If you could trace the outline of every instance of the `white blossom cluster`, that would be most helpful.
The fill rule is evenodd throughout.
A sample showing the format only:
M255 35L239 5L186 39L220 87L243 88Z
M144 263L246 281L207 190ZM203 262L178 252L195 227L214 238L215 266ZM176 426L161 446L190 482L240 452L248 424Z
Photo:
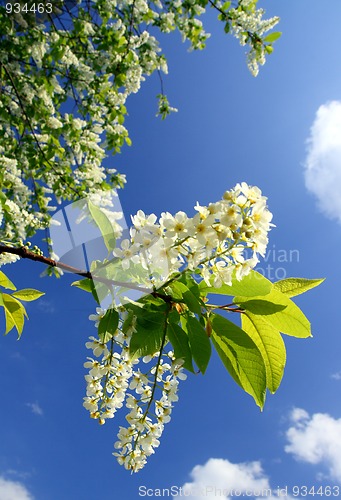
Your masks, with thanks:
M145 74L149 74L158 69L167 70L164 58L158 55L157 41L147 31L134 36L127 28L131 23L127 15L126 24L119 19L112 3L111 14L115 20L106 24L86 21L75 17L69 30L58 29L58 17L51 32L45 25L33 26L19 38L11 23L7 27L0 42L0 60L3 70L3 77L0 96L0 145L4 167L0 177L0 184L5 197L11 199L15 206L2 221L0 228L0 238L12 240L28 237L38 229L45 227L54 208L51 204L59 200L74 200L89 194L105 194L106 189L123 186L126 178L114 169L107 169L102 166L107 151L119 152L125 142L130 143L127 131L123 124L126 112L125 101L130 94L138 91ZM64 112L64 102L74 101L77 111L73 114ZM11 53L1 47L2 42L14 45ZM30 220L31 214L36 214L35 220ZM97 2L100 11L103 2ZM89 36L84 42L84 33ZM124 46L127 50L117 50ZM19 220L19 212L24 216Z
M133 225L130 231L130 238L122 241L120 247L113 251L114 256L120 259L122 268L126 271L126 276L132 269L132 281L137 266L141 266L145 271L142 283L141 272L138 276L140 284L148 285L155 289L166 283L171 277L185 269L195 271L211 286L220 287L223 283L231 285L233 272L239 280L257 265L259 260L258 255L264 256L268 240L268 233L272 225L272 215L267 207L266 200L259 188L250 186L243 182L224 194L220 201L204 206L196 205L197 214L193 217L189 217L183 212L178 212L174 216L167 212L163 213L158 221L155 213L147 216L140 210L132 219Z
M262 37L266 32L271 30L276 26L279 21L279 17L274 17L267 19L262 19L265 13L264 9L256 9L256 4L255 0L240 0L237 8L230 10L230 13L232 21L232 31L235 37L239 40L241 45L250 44L250 49L247 56L247 62L250 72L255 76L257 76L259 69L259 65L265 65L266 55L266 47L262 41Z
M16 18L12 21L1 11L0 65L2 69L0 88L0 184L3 195L0 200L4 215L0 227L0 239L13 241L30 237L37 229L46 227L56 201L76 200L91 194L104 194L107 189L124 186L125 177L112 169L104 169L103 162L109 151L119 153L124 143L131 144L124 124L127 98L138 91L144 78L156 71L167 73L167 62L154 35L156 28L165 33L178 29L194 50L203 48L208 37L199 18L204 13L207 4L193 0L187 2L172 0L166 4L159 1L149 2L145 0L95 0L91 5L91 11L87 12L80 6L65 15L68 20L65 26L62 16L54 15L53 24ZM227 10L227 20L242 43L250 43L249 66L254 75L258 70L258 63L264 63L264 45L255 41L278 22L277 18L263 20L263 9L256 10L257 0L239 0L237 7ZM170 106L163 90L159 97L159 113L163 118L176 109ZM13 203L9 210L4 206L7 198ZM74 113L67 112L71 103L75 109Z
M22 173L18 166L17 160L8 158L5 154L4 148L0 146L0 176L2 185L7 186L11 186L13 193L12 199L5 197L2 198L0 222L0 228L3 223L6 228L2 235L3 239L13 240L16 236L22 240L26 239L28 234L33 234L41 225L43 217L42 213L35 213L25 208L29 207L32 190L23 182Z
M128 388L135 391L135 395L129 394L126 400L126 406L129 410L126 420L128 421L128 427L119 427L118 440L115 444L115 448L120 451L114 453L119 463L132 472L137 472L144 467L147 461L147 457L154 453L154 449L158 447L160 443L159 439L163 433L164 425L171 420L171 414L174 402L178 401L178 390L179 380L184 380L188 377L183 371L182 360L176 360L172 351L164 354L165 362L160 353L156 353L153 357L159 359L147 375L139 371L135 372ZM161 397L156 400L155 395L156 388L161 393ZM150 357L145 357L144 361L149 362Z
M20 258L19 256L7 253L2 253L4 254L0 254L0 267L3 265L13 263L19 260Z
M110 351L104 341L90 337L90 342L86 342L86 347L92 350L95 358L101 358L100 362L99 360L88 357L84 367L89 369L89 374L85 376L87 384L86 396L83 405L89 411L92 418L98 419L100 424L104 424L106 419L113 418L116 411L123 406L129 381L133 374L133 364L139 361L134 362L130 359L129 352L129 341L134 329L133 324L130 329L124 334L118 328L110 342ZM97 325L98 320L105 314L105 310L97 308L97 315L90 315L90 319L95 320Z
M119 463L132 472L138 472L146 463L147 459L159 445L159 439L164 429L164 425L170 421L170 416L174 402L178 401L177 389L180 380L185 380L187 376L182 369L183 360L176 360L172 351L166 352L158 352L151 356L146 356L142 359L148 366L152 365L145 374L133 367L140 361L129 356L129 346L131 335L135 331L136 318L133 317L130 325L123 333L122 328L118 328L111 340L107 342L91 337L85 346L93 351L93 357L88 357L84 365L90 371L85 377L87 385L83 406L90 412L91 418L97 419L102 426L107 420L113 418L117 410L123 407L124 403L128 411L126 418L129 427L120 427L115 445L117 452L113 453ZM90 315L90 319L95 321L96 327L106 311L97 307L96 314ZM151 360L156 360L153 366Z

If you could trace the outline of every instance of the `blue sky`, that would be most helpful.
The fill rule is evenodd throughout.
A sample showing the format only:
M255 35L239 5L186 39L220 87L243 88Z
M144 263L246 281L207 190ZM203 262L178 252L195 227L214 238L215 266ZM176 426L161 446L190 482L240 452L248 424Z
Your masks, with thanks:
M0 360L0 389L2 394L0 464L0 499L37 500L91 500L99 498L121 498L132 500L139 498L139 486L163 488L191 483L193 491L200 484L224 489L244 486L249 488L336 485L341 484L341 344L338 318L339 298L341 227L341 62L338 49L341 45L341 5L339 0L329 0L327 10L318 1L283 2L261 1L269 15L280 15L283 36L276 44L275 51L255 80L247 70L242 47L230 37L226 37L212 12L207 17L207 30L213 34L205 51L188 54L177 33L163 38L162 45L168 58L170 74L164 79L167 96L180 111L162 122L155 118L158 79L153 77L145 82L141 91L130 98L128 124L134 145L108 163L127 174L128 182L120 197L125 213L133 214L140 208L147 213L184 210L192 215L196 200L203 204L219 199L224 191L242 180L259 186L267 197L277 227L271 232L267 265L282 276L326 277L326 283L296 301L312 322L313 339L301 340L285 337L288 359L283 383L275 396L269 395L263 412L232 382L216 356L212 361L205 377L191 375L180 387L180 397L156 453L141 472L132 476L116 463L112 453L118 427L123 424L123 414L99 428L83 408L85 341L96 332L88 318L95 306L86 294L68 286L74 279L68 275L59 280L39 277L44 268L39 264L21 262L5 269L18 288L35 287L46 292L46 297L28 306L29 320L19 343L13 333L1 339ZM293 250L297 251L292 262L279 262L279 255Z

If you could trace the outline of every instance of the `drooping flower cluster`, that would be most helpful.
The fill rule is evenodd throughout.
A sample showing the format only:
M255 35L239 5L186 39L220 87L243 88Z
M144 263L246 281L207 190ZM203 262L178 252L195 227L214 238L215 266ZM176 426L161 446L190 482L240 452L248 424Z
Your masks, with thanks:
M89 357L84 366L89 369L89 373L86 377L87 387L86 395L83 405L89 411L92 418L98 419L101 424L104 424L106 419L113 418L116 410L122 407L129 381L133 373L133 362L129 356L129 341L134 328L132 323L131 328L124 333L119 328L110 341L110 351L104 341L90 337L90 342L86 342L86 347L92 350L95 358L101 358L101 361ZM98 308L97 315L91 315L90 319L97 321L104 315L105 311Z
M154 453L154 448L159 447L159 439L164 429L164 425L171 420L170 416L174 402L178 400L177 392L179 381L187 378L182 369L183 360L176 360L172 351L165 352L163 344L162 351L142 358L149 368L144 374L134 366L139 363L139 359L132 359L129 354L129 345L132 334L135 330L136 318L132 317L128 328L119 328L109 342L91 337L86 347L92 350L94 358L89 357L84 365L90 371L85 377L87 385L86 394L83 405L90 413L91 418L97 419L101 425L108 419L113 418L117 410L123 407L124 403L128 411L126 418L129 427L120 427L114 453L119 463L132 472L138 472L146 463L147 457ZM89 316L95 322L96 327L105 313L103 309L97 308L97 314Z
M188 377L182 370L182 360L176 360L172 351L166 353L156 353L153 358L159 358L156 364L147 375L138 371L134 373L128 389L135 391L135 395L129 394L125 403L130 412L126 417L129 427L119 427L118 440L115 444L115 448L120 451L114 453L119 463L132 472L136 472L143 468L147 461L147 457L154 453L154 449L160 445L159 441L164 429L164 425L171 420L171 414L174 402L178 401L178 390L179 380L184 380ZM162 394L158 400L155 396L156 391ZM150 361L147 356L144 361Z

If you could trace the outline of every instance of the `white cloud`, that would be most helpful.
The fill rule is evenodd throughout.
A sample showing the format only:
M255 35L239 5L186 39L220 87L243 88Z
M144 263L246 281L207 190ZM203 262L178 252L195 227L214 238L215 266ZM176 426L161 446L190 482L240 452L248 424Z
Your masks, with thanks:
M289 444L285 447L285 451L292 454L298 460L317 465L320 464L327 468L328 475L332 480L341 481L341 419L335 419L328 414L316 413L311 416L304 410L295 407L291 414L292 425L285 434Z
M41 416L43 415L43 411L39 404L37 403L26 403L26 406L28 406L34 414Z
M341 371L334 373L331 375L331 378L338 381L341 380Z
M327 216L332 219L337 219L341 224L341 198L340 194L341 190L341 101L332 101L320 106L316 114L315 119L310 131L310 136L308 140L308 151L304 166L305 168L305 182L307 189L317 197L319 209Z
M36 304L36 307L41 311L48 314L53 314L56 310L54 303L50 300L44 299L39 299Z
M16 481L10 480L0 476L0 500L33 500L33 497L22 483Z
M185 498L192 500L196 500L206 498L218 498L222 500L239 497L256 498L278 499L278 491L275 487L272 491L268 478L263 470L260 461L240 463L235 464L226 459L221 459L211 458L203 465L196 465L190 473L192 481L187 483L182 486L182 493ZM284 496L288 500L292 498L289 494ZM175 499L179 497L174 496Z

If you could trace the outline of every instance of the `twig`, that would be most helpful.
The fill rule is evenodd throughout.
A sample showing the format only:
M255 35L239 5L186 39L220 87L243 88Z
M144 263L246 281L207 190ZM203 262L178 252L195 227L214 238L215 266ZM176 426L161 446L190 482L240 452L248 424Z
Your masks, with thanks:
M4 245L0 245L0 254L7 253L17 255L22 258L42 263L52 267L56 267L62 270L96 281L103 283L109 286L116 285L114 286L119 286L137 290L149 294L153 291L152 290L135 285L132 283L117 281L97 276L89 271L85 271L74 267L59 261L56 261L43 255L36 254L25 247L11 247Z

